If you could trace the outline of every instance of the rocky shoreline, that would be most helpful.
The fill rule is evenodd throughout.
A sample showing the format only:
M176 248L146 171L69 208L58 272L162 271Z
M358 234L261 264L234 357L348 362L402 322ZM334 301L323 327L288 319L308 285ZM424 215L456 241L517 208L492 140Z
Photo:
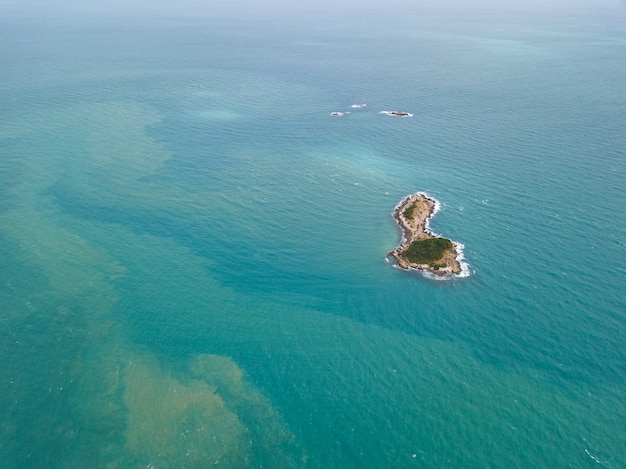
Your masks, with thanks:
M428 221L436 211L437 201L423 193L418 193L405 197L395 209L393 213L394 218L402 230L402 239L400 245L388 254L396 260L396 265L400 268L407 270L411 269L429 272L437 276L442 276L452 274L462 274L462 269L457 244L452 242L452 247L444 251L441 258L433 262L420 264L411 262L407 257L407 249L416 241L438 238L429 230Z

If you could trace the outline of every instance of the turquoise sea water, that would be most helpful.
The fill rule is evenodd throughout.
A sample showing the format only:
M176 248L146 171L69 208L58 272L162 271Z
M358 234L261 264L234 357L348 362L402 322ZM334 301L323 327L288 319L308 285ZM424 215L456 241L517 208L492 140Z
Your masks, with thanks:
M626 467L626 312L623 289L626 270L626 39L623 3L578 6L462 9L399 5L393 8L333 6L282 8L277 5L215 8L200 5L102 8L0 6L0 351L0 468L93 468L252 467L288 468L495 467ZM430 227L464 245L472 276L439 282L395 269L383 260L401 237L390 213L402 197L424 190L443 204ZM378 111L395 109L415 114L405 119L380 115ZM332 111L352 112L331 118Z

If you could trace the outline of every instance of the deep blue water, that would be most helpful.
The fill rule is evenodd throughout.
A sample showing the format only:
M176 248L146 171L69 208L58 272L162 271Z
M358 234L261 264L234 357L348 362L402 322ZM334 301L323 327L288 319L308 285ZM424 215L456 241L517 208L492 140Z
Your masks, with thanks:
M1 467L461 467L626 467L626 311L623 290L626 268L625 174L626 170L626 9L621 3L549 7L427 7L422 5L282 7L277 5L109 7L0 5L0 252L0 345ZM439 281L399 270L383 260L401 237L390 212L405 195L424 190L443 205L430 226L437 232L463 243L471 276ZM392 108L415 114L406 120L378 114Z

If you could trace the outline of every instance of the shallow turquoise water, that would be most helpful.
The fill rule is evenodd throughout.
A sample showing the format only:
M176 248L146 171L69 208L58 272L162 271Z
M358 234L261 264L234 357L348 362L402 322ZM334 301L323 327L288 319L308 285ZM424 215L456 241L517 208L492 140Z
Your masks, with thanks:
M595 9L437 11L405 6L396 10L323 10L239 9L132 12L27 9L3 6L0 81L0 270L1 424L0 467L381 467L624 467L626 319L622 289L626 264L626 217L624 212L626 57L623 7L608 4ZM464 244L472 276L441 282L391 268L384 257L400 240L390 212L404 195L418 191L426 191L443 204L431 228ZM400 120L377 113L389 109L409 110L415 117ZM352 111L341 118L329 117L332 111Z

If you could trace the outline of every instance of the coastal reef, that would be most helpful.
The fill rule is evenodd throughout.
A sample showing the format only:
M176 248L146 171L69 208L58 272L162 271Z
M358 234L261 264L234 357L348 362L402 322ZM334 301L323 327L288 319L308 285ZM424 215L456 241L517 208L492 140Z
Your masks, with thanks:
M396 266L406 270L412 269L426 271L438 276L443 276L447 274L462 274L462 269L457 244L446 238L436 236L429 230L428 222L436 211L437 201L423 193L419 193L405 197L395 209L393 213L394 218L402 230L402 240L399 246L388 253L396 260Z

